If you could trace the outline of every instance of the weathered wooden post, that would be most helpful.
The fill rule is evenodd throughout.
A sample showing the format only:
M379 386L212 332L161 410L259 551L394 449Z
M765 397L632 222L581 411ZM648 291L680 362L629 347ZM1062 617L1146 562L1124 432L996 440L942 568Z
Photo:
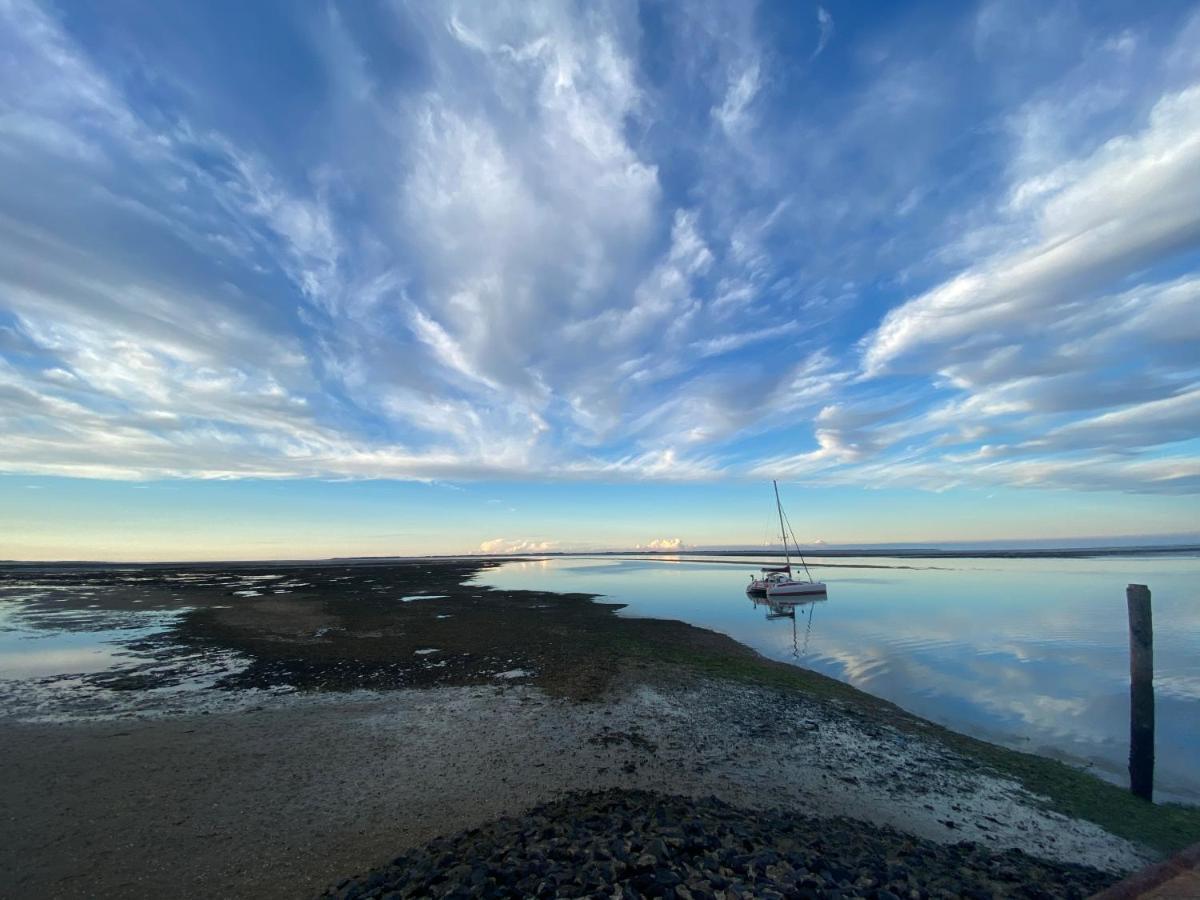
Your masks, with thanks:
M1129 584L1127 588L1127 602L1129 622L1131 693L1130 745L1129 766L1131 793L1150 802L1153 792L1154 750L1153 639L1150 590L1145 585Z

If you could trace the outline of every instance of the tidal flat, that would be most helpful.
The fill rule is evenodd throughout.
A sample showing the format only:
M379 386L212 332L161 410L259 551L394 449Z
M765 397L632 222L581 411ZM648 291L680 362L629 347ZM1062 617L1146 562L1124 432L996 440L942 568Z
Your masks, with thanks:
M1051 863L1084 863L1112 879L1200 836L1200 809L1141 803L1119 788L1064 764L958 735L813 671L769 660L722 634L673 621L622 617L590 595L492 589L472 579L497 561L416 560L335 564L106 567L8 567L0 570L8 627L81 635L102 631L112 651L97 659L92 644L46 668L9 671L0 689L0 746L8 771L1 787L0 863L16 896L142 896L165 894L302 897L389 862L399 851L582 791L635 790L716 799L743 809L792 809L816 817L843 816L944 846L968 840L996 853L1015 848Z

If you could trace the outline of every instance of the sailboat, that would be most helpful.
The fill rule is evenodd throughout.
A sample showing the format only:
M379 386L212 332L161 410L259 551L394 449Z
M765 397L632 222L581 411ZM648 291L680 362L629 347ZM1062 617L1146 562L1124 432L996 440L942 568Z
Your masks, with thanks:
M774 490L786 564L781 567L762 567L760 577L756 579L752 576L746 592L752 595L765 595L770 599L785 600L790 597L798 597L817 594L822 595L827 593L826 583L813 580L797 544L797 555L804 570L806 579L802 580L793 576L788 538L784 515L776 481L772 481Z

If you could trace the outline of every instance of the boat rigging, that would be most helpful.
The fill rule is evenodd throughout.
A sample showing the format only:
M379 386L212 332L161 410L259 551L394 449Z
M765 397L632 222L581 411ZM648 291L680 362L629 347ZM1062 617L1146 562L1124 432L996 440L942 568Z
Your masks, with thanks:
M773 480L773 484L785 560L785 566L763 567L759 579L752 576L746 591L752 595L764 595L771 599L785 599L789 597L828 593L824 582L814 581L809 570L792 531L792 540L796 545L796 552L805 573L806 579L800 579L793 576L788 539L788 533L791 529L782 507L777 482Z

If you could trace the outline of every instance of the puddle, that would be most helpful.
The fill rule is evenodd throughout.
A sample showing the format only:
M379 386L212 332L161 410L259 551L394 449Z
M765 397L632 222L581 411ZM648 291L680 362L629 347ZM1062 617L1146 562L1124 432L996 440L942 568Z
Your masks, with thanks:
M118 575L108 572L93 585L42 583L40 591L29 591L23 582L0 579L0 715L40 721L153 714L182 707L195 708L201 691L212 695L207 702L215 702L221 692L207 691L222 679L245 668L247 661L234 651L182 648L171 639L173 625L193 608L177 596L146 595L148 583L162 580L146 575Z

